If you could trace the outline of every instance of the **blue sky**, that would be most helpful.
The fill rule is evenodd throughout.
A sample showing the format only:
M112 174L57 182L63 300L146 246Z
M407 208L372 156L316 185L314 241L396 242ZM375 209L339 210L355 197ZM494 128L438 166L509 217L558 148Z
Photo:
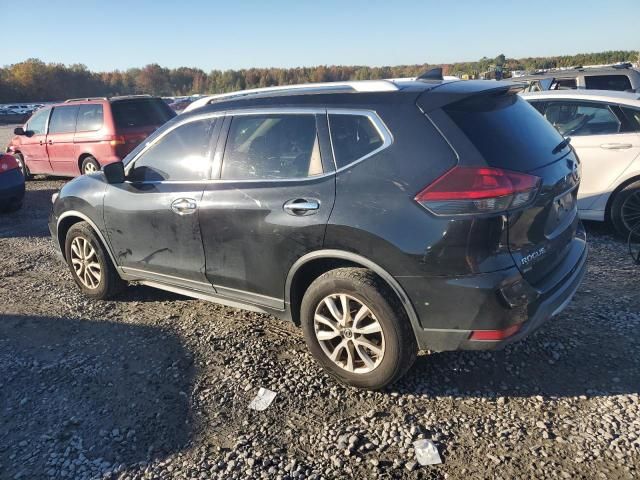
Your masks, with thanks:
M161 0L66 0L61 2L34 0L27 2L3 0L0 10L5 28L0 64L5 65L33 57L49 62L82 63L94 70L124 69L156 62L166 67L193 66L204 70L255 67L284 67L321 65L388 65L469 61L502 53L510 57L556 55L619 49L640 50L640 0L484 1L461 0L431 1L289 0L242 1L192 0L171 1Z

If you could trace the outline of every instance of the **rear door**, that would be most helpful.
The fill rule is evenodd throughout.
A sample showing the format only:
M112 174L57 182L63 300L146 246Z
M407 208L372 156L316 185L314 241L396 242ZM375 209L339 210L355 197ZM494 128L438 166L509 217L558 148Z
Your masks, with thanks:
M335 192L334 170L327 130L326 112L322 110L296 109L289 111L268 111L246 112L226 118L228 132L223 152L216 155L220 180L208 184L203 195L200 220L206 256L206 275L219 294L243 301L275 308L283 308L285 279L293 263L305 254L322 247L327 222L334 202Z
M543 114L551 124L555 126L562 135L571 137L571 145L575 148L582 163L582 179L578 197L578 209L589 210L602 194L609 193L616 180L640 153L640 142L637 133L623 131L622 123L611 106L604 103L567 100L548 100Z
M26 135L20 137L21 144L20 149L27 165L31 173L38 174L46 174L51 173L52 169L48 159L46 143L47 126L51 112L51 108L47 108L38 111L28 120L24 128Z
M104 197L104 219L111 244L118 264L128 273L142 279L155 280L191 289L207 291L212 289L205 275L205 261L199 219L203 190L209 177L211 165L210 161L212 146L217 135L215 118L192 118L159 136L127 165L126 181L121 184L108 185Z
M79 109L79 105L63 105L65 106L54 107L49 124L49 128L46 141L47 145L47 151L53 174L68 176L75 176L79 174L79 169L75 152L74 140L76 127L76 121Z

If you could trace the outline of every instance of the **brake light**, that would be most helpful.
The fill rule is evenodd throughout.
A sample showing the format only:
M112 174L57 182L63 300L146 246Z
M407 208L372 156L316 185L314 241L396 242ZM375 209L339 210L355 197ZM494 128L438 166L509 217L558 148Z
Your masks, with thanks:
M3 173L7 171L20 168L20 166L17 160L11 155L6 155L0 154L0 173Z
M110 141L110 145L113 146L123 145L126 144L126 140L124 136L116 136L111 140Z
M489 167L462 167L456 166L444 174L415 196L415 200L436 215L456 215L480 213L492 213L504 211L520 207L532 201L538 192L541 181L539 177L527 174Z

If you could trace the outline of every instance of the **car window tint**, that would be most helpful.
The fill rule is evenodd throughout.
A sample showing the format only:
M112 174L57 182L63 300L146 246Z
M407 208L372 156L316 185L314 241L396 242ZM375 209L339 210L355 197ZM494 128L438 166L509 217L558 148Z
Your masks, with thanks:
M329 117L331 136L336 164L338 168L345 166L367 155L381 147L384 142L382 137L374 125L369 117L362 115L332 114Z
M209 147L215 119L205 119L187 123L180 126L171 131L161 138L138 158L128 176L129 181L186 181L203 180L208 178L209 165Z
M609 134L618 133L620 129L620 122L607 105L603 105L591 103L569 102L550 102L545 111L545 116L548 121L557 128L560 133L566 136L590 135Z
M75 132L76 124L76 118L79 110L78 106L64 106L60 107L55 107L53 110L49 126L49 134L58 133L66 133Z
M33 132L34 135L43 134L45 133L47 119L51 109L47 109L38 111L28 120L26 128L27 131Z
M546 106L545 102L539 101L532 101L528 102L539 112L542 113L544 112L545 104Z
M120 129L127 128L155 126L159 126L163 124L168 120L176 116L175 112L161 99L134 99L130 100L121 100L112 102L111 107L116 127Z
M554 79L550 87L550 90L558 90L577 89L577 82L575 78L570 78L568 79Z
M632 89L632 87L628 77L622 74L616 75L595 75L585 76L585 84L587 89L608 90L624 91Z
M640 132L640 109L636 109L628 107L624 107L620 106L621 109L627 121L627 131Z
M103 106L100 104L90 104L88 105L80 105L78 114L76 131L80 132L85 131L96 131L103 127Z
M295 114L275 115L237 116L232 119L226 144L222 167L222 178L236 180L302 178L322 174L322 164L314 114Z

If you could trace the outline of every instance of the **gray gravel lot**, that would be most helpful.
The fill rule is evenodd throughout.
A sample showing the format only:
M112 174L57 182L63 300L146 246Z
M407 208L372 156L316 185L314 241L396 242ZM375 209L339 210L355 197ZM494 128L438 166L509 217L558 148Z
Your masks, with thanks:
M639 268L631 264L624 247L604 226L588 225L591 253L586 281L567 310L528 339L497 353L453 352L422 355L405 379L387 391L374 393L351 390L335 383L312 361L298 328L268 316L232 309L135 285L113 301L91 302L81 296L65 266L55 256L46 225L51 195L64 181L38 179L30 182L22 211L0 217L0 479L115 478L243 478L637 478L640 474L640 319ZM427 468L416 465L411 442L422 437L434 440L445 463ZM263 413L246 408L261 385L277 392L276 401Z

